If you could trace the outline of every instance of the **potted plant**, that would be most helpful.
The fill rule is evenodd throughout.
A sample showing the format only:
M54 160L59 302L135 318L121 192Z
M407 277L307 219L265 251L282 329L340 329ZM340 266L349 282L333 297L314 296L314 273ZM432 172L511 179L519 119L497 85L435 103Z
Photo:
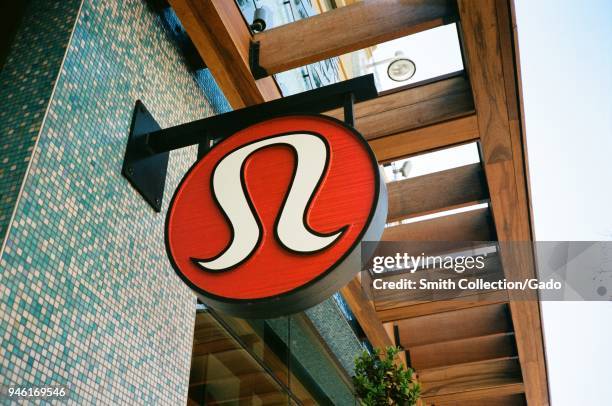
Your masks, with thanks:
M414 378L414 371L410 368L406 368L402 365L398 366L394 361L400 349L396 347L387 347L383 358L383 351L378 349L372 354L365 350L355 361L355 374L353 381L357 396L365 406L387 406L391 405L406 406L412 406L416 404L420 394L420 386Z

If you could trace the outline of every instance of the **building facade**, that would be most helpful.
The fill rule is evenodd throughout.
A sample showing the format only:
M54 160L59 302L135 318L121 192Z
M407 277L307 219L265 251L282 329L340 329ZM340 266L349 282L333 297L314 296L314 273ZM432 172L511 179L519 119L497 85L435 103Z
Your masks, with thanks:
M187 400L196 309L196 298L174 273L167 260L163 244L163 214L157 214L130 188L120 173L134 102L141 99L163 128L217 114L229 107L207 70L193 71L155 6L143 1L29 1L0 75L2 107L0 122L2 159L0 163L2 255L0 261L0 343L1 385L67 385L76 403L185 404ZM339 364L331 369L328 358L318 359L313 347L303 342L295 356L302 357L307 369L326 374L328 383L339 366L348 377L354 356L362 347L333 298L307 313L312 328L331 341ZM195 148L172 153L164 202L167 208L171 192L195 158ZM328 384L326 396L350 397L350 390ZM284 338L289 319L270 322ZM292 337L307 340L296 325Z
M548 398L538 296L511 297L510 292L480 292L469 300L429 300L416 303L392 292L371 295L367 271L319 305L299 313L272 319L239 319L203 305L177 275L168 261L164 239L165 216L174 190L197 157L197 146L171 151L161 212L154 211L121 174L136 101L143 103L162 129L372 73L378 97L354 105L353 126L363 135L388 180L390 210L382 240L487 241L530 240L529 198L525 169L516 45L513 41L512 2L492 0L369 2L315 0L267 1L105 0L28 0L7 14L16 27L3 41L0 90L0 387L62 386L68 389L68 397L74 404L318 404L351 405L357 402L352 381L355 357L376 347L401 346L399 364L415 367L423 384L423 404L547 404ZM418 35L433 35L443 45L417 60L417 79L399 83L393 77L389 62L411 62L393 47L424 40ZM500 255L496 256L495 271L533 274L532 259ZM277 28L257 33L252 26L253 12L267 6ZM422 173L415 167L421 158L443 164ZM342 120L348 110L336 109L323 113ZM456 349L451 355L442 350L447 344ZM453 59L441 68L445 54Z

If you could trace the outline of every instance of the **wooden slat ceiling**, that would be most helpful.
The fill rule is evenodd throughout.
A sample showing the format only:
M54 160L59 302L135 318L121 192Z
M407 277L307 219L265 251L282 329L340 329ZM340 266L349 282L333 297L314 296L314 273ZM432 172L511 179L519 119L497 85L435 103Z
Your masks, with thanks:
M511 0L373 0L354 4L252 36L233 1L221 0L170 0L172 5L221 88L234 108L266 101L281 96L272 77L256 80L249 69L248 56L250 43L259 42L259 65L269 73L278 72L444 24L458 19L466 72L399 89L355 106L356 128L364 135L381 163L474 141L479 142L483 162L389 184L389 222L487 202L489 207L386 228L383 239L393 241L410 239L428 241L528 241L532 239L524 146L512 5ZM406 359L417 371L423 386L424 403L431 405L528 405L543 406L549 404L539 305L536 294L525 292L473 292L468 296L452 299L436 297L428 300L405 300L388 293L371 295L363 289L359 279L355 279L341 291L373 345L381 348L396 342L392 326L397 326L399 343L406 351ZM501 251L487 266L487 272L494 276L503 271L508 277L521 279L535 277L533 257ZM228 343L218 340L209 344L221 348ZM329 111L330 116L341 117L342 111ZM207 351L197 346L198 353Z

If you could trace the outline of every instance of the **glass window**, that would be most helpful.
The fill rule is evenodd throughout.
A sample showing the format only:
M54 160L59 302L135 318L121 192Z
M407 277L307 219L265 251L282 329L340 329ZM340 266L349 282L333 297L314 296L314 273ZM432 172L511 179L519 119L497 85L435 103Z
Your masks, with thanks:
M291 396L287 388L253 353L243 346L240 340L230 334L209 311L204 310L197 313L195 327L193 352L188 396L191 403L200 405L217 404L265 405L274 404L288 404Z
M288 404L289 400L294 403L306 405L329 404L352 404L354 400L350 378L327 347L324 341L303 313L281 318L250 320L236 318L212 311L200 309L197 314L195 332L189 395L190 400L198 404L240 404L249 405Z

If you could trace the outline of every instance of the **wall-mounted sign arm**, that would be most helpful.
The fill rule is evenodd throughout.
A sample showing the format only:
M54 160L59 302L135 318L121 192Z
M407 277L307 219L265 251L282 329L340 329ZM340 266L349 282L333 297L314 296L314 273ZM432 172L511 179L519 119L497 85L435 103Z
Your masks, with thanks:
M353 104L378 97L372 74L331 85L222 114L164 129L160 128L141 102L137 101L132 120L132 124L128 140L122 173L154 209L159 212L161 208L169 151L199 144L198 160L207 152L212 144L222 140L241 130L262 120L292 114L318 114L340 107L344 108L345 122L350 126L354 126Z
M169 152L158 152L151 150L148 146L148 135L161 129L153 117L147 110L142 102L138 100L134 108L127 145L122 168L122 174L156 212L160 212L162 203L169 156Z

